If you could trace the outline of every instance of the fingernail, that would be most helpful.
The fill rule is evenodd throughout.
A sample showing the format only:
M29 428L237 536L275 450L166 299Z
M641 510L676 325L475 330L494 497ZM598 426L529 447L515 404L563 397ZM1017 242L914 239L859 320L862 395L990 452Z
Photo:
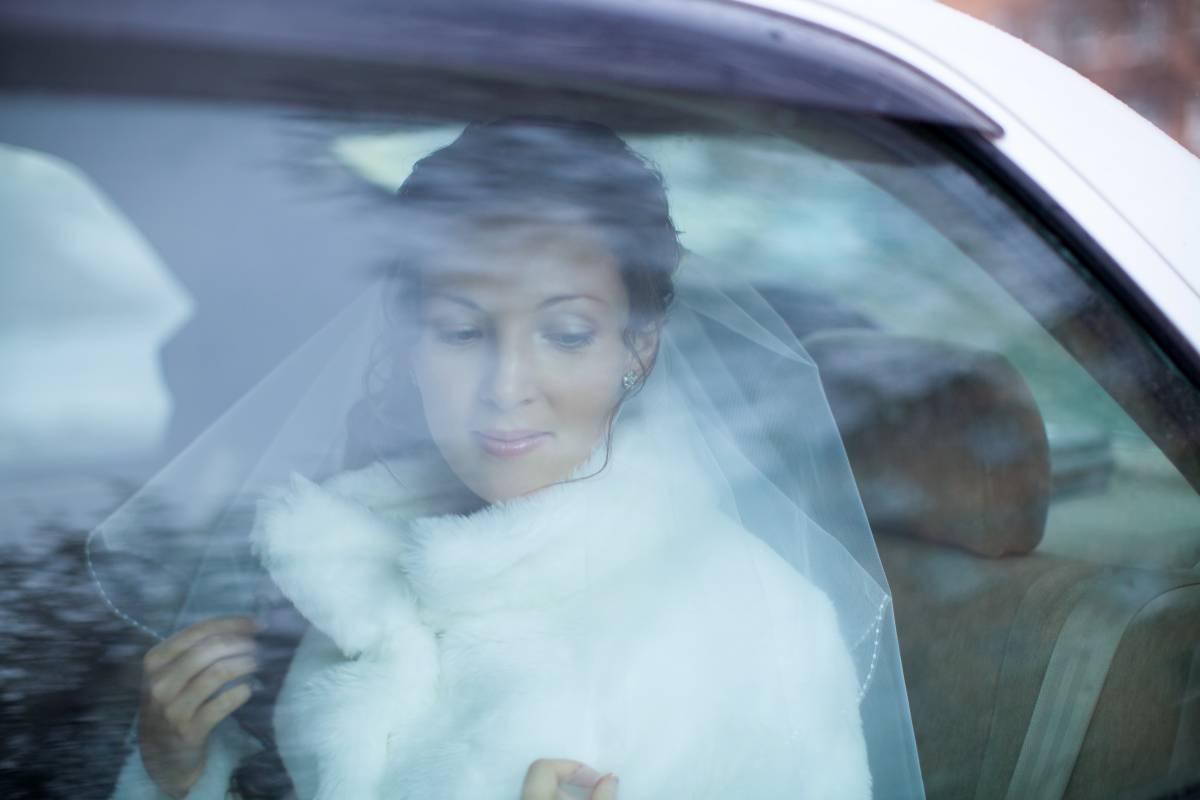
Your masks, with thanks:
M566 781L570 785L587 788L593 787L602 777L597 771L585 765L581 765Z

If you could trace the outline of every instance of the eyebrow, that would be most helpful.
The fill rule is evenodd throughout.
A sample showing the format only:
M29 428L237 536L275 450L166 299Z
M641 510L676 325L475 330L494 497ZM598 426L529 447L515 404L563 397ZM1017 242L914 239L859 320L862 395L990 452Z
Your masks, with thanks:
M593 295L583 294L568 294L566 295L557 295L549 298L543 301L539 304L539 308L543 308L550 305L562 302L584 299L606 306L610 304L606 301Z
M609 303L601 298L586 294L567 294L551 296L537 305L539 309L555 304L575 300L588 300L608 307ZM442 290L435 289L430 291L430 298L434 297L463 305L477 311L483 311L482 307L465 297Z
M477 311L483 311L482 307L467 298L440 290L434 289L429 292L430 298L437 298L463 305Z

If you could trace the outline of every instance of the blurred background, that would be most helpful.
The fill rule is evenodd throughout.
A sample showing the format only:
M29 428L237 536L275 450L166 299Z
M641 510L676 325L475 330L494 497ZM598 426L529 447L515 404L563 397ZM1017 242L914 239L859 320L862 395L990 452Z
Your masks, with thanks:
M1074 69L1125 102L1194 153L1200 156L1200 0L942 0L945 4L978 17L1026 41Z

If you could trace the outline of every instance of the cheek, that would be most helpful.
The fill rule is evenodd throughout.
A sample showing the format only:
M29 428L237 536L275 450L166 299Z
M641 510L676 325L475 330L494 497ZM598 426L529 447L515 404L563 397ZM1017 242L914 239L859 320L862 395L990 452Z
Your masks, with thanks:
M428 425L434 436L462 428L469 413L471 393L468 388L477 385L481 366L477 359L463 353L452 354L440 353L434 355L428 347L418 346L413 360L415 377Z
M606 426L608 418L620 397L620 381L624 363L623 352L614 348L577 357L556 371L549 372L544 379L546 396L561 424L568 429L563 433L592 438Z

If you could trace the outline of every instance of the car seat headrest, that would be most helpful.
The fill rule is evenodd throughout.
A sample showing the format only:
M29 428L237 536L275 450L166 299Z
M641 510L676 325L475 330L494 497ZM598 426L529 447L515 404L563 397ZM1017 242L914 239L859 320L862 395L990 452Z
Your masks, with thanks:
M1051 483L1048 444L1043 420L1025 380L1003 355L938 342L870 331L842 331L814 334L802 342L817 364L873 529L878 533L898 533L954 546L988 557L1027 553L1041 541L1048 511Z

